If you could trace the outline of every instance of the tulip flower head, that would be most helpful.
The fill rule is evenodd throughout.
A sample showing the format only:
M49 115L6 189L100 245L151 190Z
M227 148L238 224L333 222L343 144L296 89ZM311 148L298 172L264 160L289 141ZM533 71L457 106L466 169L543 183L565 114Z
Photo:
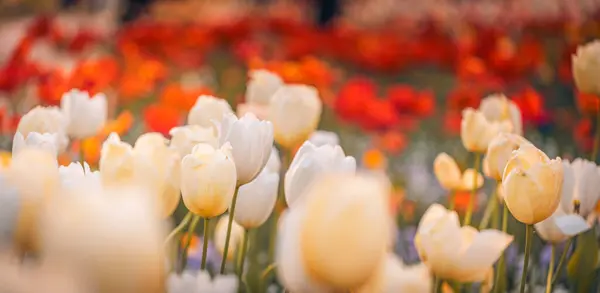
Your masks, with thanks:
M87 189L98 189L102 188L102 183L100 173L99 171L94 171L92 172L88 164L84 161L83 165L79 162L73 162L67 166L60 166L58 170L60 175L61 183L63 189L70 190L77 190L84 191Z
M170 147L176 150L181 158L190 153L194 146L200 143L207 143L216 147L218 144L218 139L214 130L212 127L204 127L197 125L185 125L187 126L176 127L172 128L169 133L171 137L170 143Z
M225 245L227 233L227 227L229 219L229 215L227 214L220 218L215 228L214 237L214 243L221 256L223 256L225 249ZM232 225L230 242L229 251L232 252L242 248L242 242L244 237L245 231L243 227L238 224L234 221ZM233 260L236 254L234 253L228 253L227 260L229 261Z
M204 95L199 97L194 105L190 111L187 118L188 124L193 125L198 125L204 127L213 127L213 120L217 121L221 121L224 116L229 113L233 113L230 105L225 100L212 96L208 96Z
M19 122L17 128L17 132L21 134L23 137L27 138L31 132L56 134L57 138L58 152L60 153L66 150L69 140L67 136L67 128L69 121L63 112L57 107L47 107L37 106L24 115Z
M279 174L266 168L252 181L240 187L238 193L236 212L234 216L235 222L247 229L259 227L267 220L274 208L277 198L277 194L279 182Z
M16 132L13 139L12 154L16 154L23 149L27 147L39 148L47 151L54 155L58 155L58 134L54 133L45 133L41 134L36 132L30 132L26 138L19 132Z
M101 93L97 94L90 98L89 93L74 89L62 95L61 102L61 107L64 114L68 121L67 133L74 138L81 139L93 136L101 130L106 122L107 118L107 96Z
M315 145L315 146L330 145L334 146L339 145L339 136L334 132L327 131L317 130L310 136L309 141Z
M269 105L271 99L277 90L284 85L283 80L276 74L267 70L254 70L249 73L250 77L250 80L247 85L246 94L246 102L250 104L262 105L264 106Z
M461 172L456 162L452 157L445 153L439 153L434 162L434 174L444 189L454 191L469 191L473 189L474 176L477 176L477 188L482 188L484 180L482 175L471 168Z
M130 184L134 178L134 164L133 149L131 145L125 142L121 141L119 135L115 133L111 133L102 145L99 163L99 170L101 175L102 181L104 185L115 185Z
M575 83L580 92L599 95L600 93L600 84L597 77L600 75L600 41L596 40L578 47L576 53L572 57L572 70Z
M488 174L487 175L498 181L502 180L504 170L508 161L511 157L513 152L523 145L532 145L530 142L521 136L515 134L505 133L501 133L493 138L488 147L485 161Z
M484 153L487 149L490 142L497 134L504 132L509 132L513 129L511 123L507 121L497 122L490 122L481 111L470 108L463 110L461 124L461 139L464 146L468 151L473 152Z
M488 121L493 122L502 122L506 121L511 124L512 132L516 134L521 135L523 131L521 110L520 110L516 103L510 100L504 94L495 94L487 97L482 100L479 109Z

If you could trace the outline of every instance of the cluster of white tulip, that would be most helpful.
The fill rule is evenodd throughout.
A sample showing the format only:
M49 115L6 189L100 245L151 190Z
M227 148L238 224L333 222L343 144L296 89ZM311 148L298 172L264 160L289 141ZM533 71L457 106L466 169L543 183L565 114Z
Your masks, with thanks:
M517 220L527 225L525 259L520 292L524 292L533 227L542 239L554 245L590 229L597 218L595 212L600 196L600 169L595 163L579 158L572 162L550 158L521 135L523 131L520 111L516 104L502 95L493 95L484 99L478 109L464 109L461 125L461 137L464 147L475 154L475 166L462 172L452 157L445 153L439 154L434 163L434 172L441 185L451 192L472 189L471 198L464 221L464 226L460 227L456 212L446 210L443 206L435 204L429 208L420 223L415 241L420 257L438 279L462 282L482 282L484 288L491 288L493 281L493 265L513 239L507 232L507 221L508 211ZM481 166L485 175L498 183L499 198L504 208L502 230L478 230L469 226L472 214L472 203L476 190L483 186L483 176L478 172ZM579 48L573 59L573 70L576 83L579 89L584 92L600 94L600 87L596 77L600 69L600 43L596 41ZM545 292L551 292L554 265L552 260ZM495 210L497 198L490 197L488 207ZM496 274L504 270L504 259L500 258ZM482 153L486 157L480 162ZM484 223L479 229L486 229Z

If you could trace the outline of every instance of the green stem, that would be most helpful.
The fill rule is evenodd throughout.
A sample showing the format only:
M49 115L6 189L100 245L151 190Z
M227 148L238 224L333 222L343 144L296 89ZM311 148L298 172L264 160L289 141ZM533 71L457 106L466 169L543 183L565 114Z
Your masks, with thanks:
M432 289L433 289L433 293L439 293L441 292L442 284L443 284L441 279L439 277L435 277L434 275L434 285Z
M591 156L591 161L595 162L597 158L598 151L600 143L600 112L597 112L596 115L596 124L595 137L593 146L593 150Z
M556 281L556 280L560 275L561 270L564 263L566 259L566 257L571 246L573 241L573 238L569 238L566 243L563 251L560 258L555 272L551 282L553 285Z
M474 203L476 195L477 189L478 174L480 165L481 155L480 153L474 153L475 156L473 168L475 172L475 177L474 175L472 190L470 195L467 209L465 214L464 225L466 226L471 224L472 215L473 213Z
M210 219L205 217L204 221L203 240L203 247L201 265L201 270L205 270L206 266L206 262L208 249L209 229L209 223Z
M496 199L495 191L494 191L489 199L481 222L479 226L479 230L487 229L490 219L498 207L498 202Z
M187 232L186 243L183 249L181 262L182 260L182 270L184 270L187 264L187 259L188 249L191 243L193 237L193 233L195 230L197 225L200 218L200 216L194 214L191 225L189 227Z
M496 275L494 285L494 293L500 293L500 282L501 282L500 278L504 272L505 270L505 252L503 252L499 260L496 272ZM504 203L503 206L502 230L502 232L506 233L507 231L508 207L507 209L506 203Z
M287 149L281 148L281 159L280 180L278 188L278 196L272 216L272 220L270 228L269 236L268 257L268 263L273 263L276 240L277 227L278 223L279 216L279 210L278 206L282 203L285 204L285 198L284 181L285 175L293 158L292 157L292 151Z
M530 254L532 242L533 230L533 225L526 224L526 230L525 251L524 262L521 280L519 293L524 293L525 291L525 287L527 276L527 271L529 263Z
M249 235L249 230L245 228L243 242L241 253L241 256L239 268L239 282L237 283L241 284L237 287L241 288L241 286L243 279L244 267L245 263L246 253L248 245Z
M546 285L546 293L550 293L552 292L551 287L552 289L552 281L554 268L555 254L555 246L556 245L552 244L551 249L551 255L550 262L548 270L547 280Z
M455 197L456 191L452 190L451 190L448 197L448 201L449 201L448 205L448 209L450 210L454 210L455 206Z
M224 274L225 272L225 265L227 261L228 253L229 246L230 242L232 226L235 213L235 211L239 187L240 186L236 187L232 201L228 222L226 238L224 248L223 257L220 269L220 274Z
M173 238L182 230L185 228L185 227L189 222L192 217L192 213L190 212L188 212L184 218L178 225L175 229L170 232L170 233L166 238L164 242L164 246L167 246L172 239Z

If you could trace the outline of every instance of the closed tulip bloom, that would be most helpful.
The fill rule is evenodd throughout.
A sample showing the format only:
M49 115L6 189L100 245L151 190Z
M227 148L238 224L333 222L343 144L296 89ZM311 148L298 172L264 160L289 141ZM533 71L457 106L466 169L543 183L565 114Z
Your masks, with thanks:
M225 245L227 232L227 228L229 217L229 215L225 215L219 219L215 228L214 237L214 243L217 249L222 256L225 249ZM241 245L244 237L245 232L243 227L238 224L234 221L232 224L230 243L229 250L231 252L236 251L238 248L241 249ZM234 253L228 253L228 260L233 260L236 254Z
M279 155L279 151L274 147L273 146L268 160L264 168L269 170L272 172L277 173L279 174L281 166L281 161Z
M283 80L276 74L270 71L266 70L253 70L249 73L250 77L250 80L247 85L246 94L246 102L250 104L263 105L268 105L270 102L272 97L278 89L284 85Z
M511 123L506 121L500 122L492 122L488 121L482 112L471 108L463 109L461 125L461 139L464 146L469 152L474 152L485 153L490 142L497 134L504 132L510 132L512 128Z
M215 149L211 145L205 144L199 144L194 147L191 154L185 156L182 161L181 166L181 189L183 200L186 206L191 212L204 218L212 218L223 214L228 208L231 203L237 182L235 165L231 156L231 146L227 143L219 149Z
M60 166L58 169L61 181L61 185L63 189L70 189L68 190L77 189L83 190L88 189L98 189L102 188L101 176L99 171L94 171L92 172L88 164L85 161L83 165L79 162L73 162L67 166Z
M563 168L560 158L551 161L543 152L532 145L523 145L518 150L514 151L505 168L502 182L503 188L503 192L507 206L513 216L518 220L526 224L535 224L551 216L557 208L560 201L561 189L563 181Z
M91 189L86 191L90 196L82 196L78 194L67 194L57 198L48 205L43 217L43 250L45 258L58 260L73 267L101 293L164 293L165 263L164 248L165 226L160 219L149 196L137 189L95 190ZM76 241L65 241L65 239L76 239Z
M419 224L415 238L415 245L422 261L427 265L435 276L442 279L453 280L460 282L481 282L486 280L493 265L512 241L514 237L497 230L486 230L478 231L470 226L460 226L457 213L449 210L438 204L433 204L426 211Z
M269 159L273 143L273 126L271 122L259 120L252 114L248 114L239 119L234 114L227 114L223 119L218 127L219 133L219 143L222 145L229 143L232 148L232 154L237 172L237 176L238 186L245 184L253 180L259 174L266 164Z
M52 154L57 155L58 151L58 135L55 133L45 133L41 134L36 132L30 132L26 138L19 132L16 132L13 139L12 154L14 155L23 149L28 147L31 148L38 148L47 151Z
M277 198L277 194L279 179L279 175L266 168L252 181L240 187L238 192L237 207L234 219L238 224L247 229L259 227L267 220L273 210Z
M179 203L180 199L181 168L180 165L181 159L175 150L167 147L166 142L168 141L159 133L145 133L138 138L133 149L134 159L134 176L139 184L147 188L156 194L162 211L162 216L165 218L170 216L174 211Z
M293 207L298 200L303 197L303 195L313 182L322 176L329 173L340 173L353 174L356 170L356 162L354 158L350 156L345 156L344 152L340 146L325 145L318 147L307 140L297 152L289 168L286 172L284 184L285 198L288 206Z
M600 41L594 39L594 41L578 47L576 53L572 57L572 70L575 83L580 92L594 94L600 94L600 82L598 82L598 77L600 74Z
M513 152L523 145L532 145L529 141L519 135L507 133L501 133L492 139L489 145L486 155L486 162L489 173L488 176L498 181L502 180L504 169Z
M280 88L274 95L269 106L269 120L274 124L274 136L276 141L284 147L292 149L296 147L309 138L317 127L320 120L322 109L322 103L319 97L317 90L313 87L305 85L287 85Z
M513 133L521 135L523 131L521 110L520 110L516 103L510 100L504 94L493 94L483 99L479 107L479 112L480 110L489 122L502 122L506 121L511 123Z
M16 189L19 195L19 208L16 235L16 242L19 248L26 251L38 249L38 227L40 212L46 201L52 198L58 193L60 186L60 181L57 162L55 156L43 150L26 148L13 157L11 164L5 174L8 183Z
M68 119L58 107L47 107L37 106L24 115L22 117L18 124L17 131L24 137L28 137L30 132L45 133L55 133L57 137L58 152L60 153L66 150L69 141L67 134Z
M171 136L170 147L177 151L181 158L190 153L195 145L201 143L206 143L216 147L218 144L218 139L214 130L212 127L204 127L197 125L185 125L187 126L176 127L172 128L169 133Z
M106 122L107 116L107 96L101 93L97 94L90 98L89 93L74 89L62 95L61 102L61 108L68 120L67 134L74 138L81 139L93 136L99 132Z
M103 184L108 185L130 184L134 178L134 166L133 149L131 145L125 142L121 141L117 133L111 133L102 146L99 163L99 169Z
M445 153L439 153L434 162L434 174L444 189L454 191L468 191L473 189L474 176L477 176L477 188L481 188L484 182L483 177L480 173L476 172L471 168L461 172L456 162L452 157Z
M310 136L309 141L313 143L313 144L317 146L328 145L333 145L331 146L339 145L339 136L334 132L327 131L317 130Z
M212 96L208 96L204 95L199 97L194 105L190 111L188 115L188 124L193 125L198 125L204 127L213 127L213 120L217 121L221 121L224 115L228 114L233 112L230 105L225 100Z
M422 263L410 266L405 265L399 257L391 253L390 253L377 271L376 275L369 283L358 290L359 293L381 293L404 292L432 292L431 287L432 281L427 267Z

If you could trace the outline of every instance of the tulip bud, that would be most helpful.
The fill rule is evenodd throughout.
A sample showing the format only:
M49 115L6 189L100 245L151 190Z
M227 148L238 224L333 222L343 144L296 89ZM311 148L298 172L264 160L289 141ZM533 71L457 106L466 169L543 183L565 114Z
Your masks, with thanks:
M502 176L507 163L511 156L513 151L517 150L521 146L526 144L531 146L530 142L521 136L515 134L505 133L501 133L492 139L489 145L486 156L486 167L488 172L488 176L498 181L502 180Z
M30 132L25 139L21 132L16 132L13 139L12 154L14 155L23 149L28 147L31 148L38 148L47 151L56 156L58 152L58 135L55 133L45 133L41 134L36 132Z
M130 144L121 141L119 135L115 133L111 133L102 146L99 163L99 169L103 184L108 185L113 185L130 184L134 178L134 168L133 149Z
M215 228L214 237L214 243L218 251L223 255L225 248L225 244L226 240L229 215L225 215L219 219ZM238 248L241 249L241 245L244 237L245 232L243 227L239 225L234 221L232 224L229 247L229 251L236 251ZM228 253L228 260L230 261L234 259L235 253Z
M475 188L482 188L484 180L482 175L471 168L466 169L462 174L454 159L445 153L439 153L434 162L434 174L444 189L452 191L471 191L473 188L474 180L476 184ZM477 178L473 177L477 176Z
M140 136L136 142L133 149L134 165L134 176L138 184L145 187L156 194L162 211L162 215L165 219L173 213L180 201L180 187L181 175L180 158L176 151L167 147L165 138L159 133L147 133Z
M190 153L194 146L200 143L206 143L216 147L218 144L218 140L214 130L212 127L204 127L197 125L189 125L185 126L172 128L169 133L171 136L170 147L177 151L181 158Z
M322 110L322 104L317 91L314 87L303 85L288 85L280 88L274 95L269 106L269 120L274 124L274 135L276 142L285 147L291 149L296 147L308 138L318 126Z
M249 75L250 75L250 80L247 85L246 94L246 102L250 104L263 105L269 105L270 101L272 97L278 89L284 85L283 80L276 74L272 72L265 70L252 70Z
M505 168L502 181L506 205L514 217L521 222L531 225L542 221L552 215L558 206L560 199L561 187L563 180L563 169L560 158L551 161L543 152L532 145L523 145L518 150L514 151Z
M264 168L270 170L270 172L273 172L279 174L281 166L281 163L279 155L279 151L274 147L273 146L268 160Z
M67 131L68 119L58 107L47 107L37 106L24 115L19 122L17 130L22 136L27 138L31 132L44 133L55 133L57 137L58 152L60 153L66 150L69 140L66 134Z
M345 156L344 152L340 146L336 146L326 145L317 147L307 140L299 149L286 173L284 182L285 198L288 206L293 207L303 197L305 192L309 189L313 182L322 176L329 173L335 173L354 174L356 167L356 162L354 158L350 156Z
M223 214L228 208L232 200L236 186L236 168L231 156L231 146L227 143L219 149L214 149L211 145L205 144L199 144L194 147L191 154L185 156L182 161L181 166L181 189L183 200L186 206L191 212L204 218L212 218Z
M521 112L516 103L510 100L504 94L494 94L483 99L479 107L479 112L480 110L489 122L501 122L506 121L510 123L512 127L512 132L519 135L523 132Z
M107 116L107 98L103 93L97 94L90 98L88 93L74 89L62 95L61 102L61 107L64 114L68 121L67 133L74 138L81 139L93 136L99 131L100 131L106 122Z
M238 224L247 229L260 227L268 218L274 207L277 197L279 178L278 174L265 168L254 180L240 187L237 196L237 206L234 219Z
M60 175L61 183L63 190L71 190L78 189L84 191L87 189L98 189L102 188L102 184L99 170L92 172L88 164L85 161L83 165L78 162L74 162L66 166L60 166L58 170Z
M309 141L315 145L316 146L329 145L336 146L334 145L339 145L339 139L338 135L334 132L325 131L317 130L310 136Z
M234 114L229 114L224 116L218 128L219 132L219 141L221 145L228 143L232 146L232 154L237 173L238 186L245 184L253 180L260 172L264 167L268 161L273 144L273 126L271 122L258 120L253 114L248 114L239 119Z
M194 105L191 109L188 115L188 124L193 125L198 125L204 127L213 127L213 120L217 121L221 121L224 115L233 112L229 104L225 100L211 96L204 95L199 97Z
M461 139L464 146L468 151L482 153L486 151L491 140L498 134L502 132L510 132L512 128L510 122L505 121L501 122L489 122L485 117L482 112L469 108L468 108L463 111L463 115L461 123Z
M585 93L600 95L600 82L598 82L598 76L600 76L600 41L596 40L578 47L575 55L572 56L572 70L575 83L579 91Z

